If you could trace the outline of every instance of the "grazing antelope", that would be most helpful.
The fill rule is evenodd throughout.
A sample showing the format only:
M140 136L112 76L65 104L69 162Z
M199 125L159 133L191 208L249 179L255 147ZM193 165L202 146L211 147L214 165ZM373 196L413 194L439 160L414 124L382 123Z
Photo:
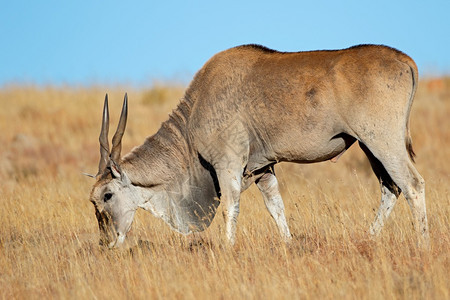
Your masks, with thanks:
M131 226L136 209L142 208L161 218L175 230L184 234L205 230L212 220L221 201L226 224L226 236L232 245L235 241L236 223L239 212L240 193L255 182L262 194L266 207L274 219L283 238L288 241L291 236L285 217L283 204L273 166L279 162L313 163L328 160L335 161L356 141L369 159L372 168L381 185L381 205L370 229L371 234L378 234L402 191L411 208L415 230L419 233L421 245L427 245L429 239L426 213L424 181L413 165L414 154L409 131L409 116L418 81L418 72L415 62L402 52L385 46L361 45L342 50L283 53L257 45L244 45L221 52L210 59L195 76L178 106L155 134L147 138L145 142L121 158L121 141L126 127L128 100L125 94L120 120L110 150L108 140L109 117L107 96L104 103L102 127L99 140L101 157L95 184L89 197L94 205L100 230L100 244L116 247L122 244Z

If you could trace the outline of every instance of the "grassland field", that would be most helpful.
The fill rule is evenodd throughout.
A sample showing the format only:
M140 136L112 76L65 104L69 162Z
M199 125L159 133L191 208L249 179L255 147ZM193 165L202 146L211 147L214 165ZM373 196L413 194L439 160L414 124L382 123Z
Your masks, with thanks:
M129 95L129 118L121 153L126 153L156 131L183 95L184 87L170 84L139 88L124 86L94 86L90 87L13 85L0 87L0 299L302 299L450 299L450 193L450 77L421 80L411 114L411 129L414 147L417 154L416 166L426 181L427 206L432 249L426 252L418 251L410 210L402 195L381 235L373 240L367 231L380 201L379 184L361 150L355 145L335 164L328 162L308 165L278 164L276 169L293 239L289 246L283 243L257 189L253 187L242 194L236 246L232 249L225 247L224 223L220 210L210 227L200 235L187 238L171 231L168 226L145 211L138 211L124 250L104 250L98 247L98 228L93 206L87 199L94 180L81 173L96 173L99 156L98 136L100 128L102 103L105 93L109 92L112 129L117 123L124 91Z

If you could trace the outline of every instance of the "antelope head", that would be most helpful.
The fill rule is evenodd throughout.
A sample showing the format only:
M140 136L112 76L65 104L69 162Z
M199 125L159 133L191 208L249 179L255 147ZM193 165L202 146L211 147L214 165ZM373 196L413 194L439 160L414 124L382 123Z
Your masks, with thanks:
M118 126L112 140L112 150L110 151L108 139L109 121L108 96L106 95L104 103L101 132L99 138L101 155L96 180L90 195L90 201L94 204L100 232L100 244L111 248L120 246L125 239L127 233L130 229L137 206L138 193L126 174L121 169L119 163L121 152L121 142L126 126L128 105L127 94L125 94L122 110Z

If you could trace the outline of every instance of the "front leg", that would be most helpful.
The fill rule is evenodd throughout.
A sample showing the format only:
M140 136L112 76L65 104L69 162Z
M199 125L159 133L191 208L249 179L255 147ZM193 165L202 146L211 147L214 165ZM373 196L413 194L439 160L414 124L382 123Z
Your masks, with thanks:
M287 223L284 210L284 204L280 194L278 186L278 182L275 176L273 166L260 178L256 182L256 184L263 196L266 207L275 221L277 225L281 235L286 242L291 242L291 235Z
M217 171L218 178L221 192L221 202L224 204L223 213L226 225L226 235L228 240L231 245L235 245L236 234L236 230L237 218L239 214L239 206L241 187L241 183L242 179L240 174L243 172L236 171L229 168Z

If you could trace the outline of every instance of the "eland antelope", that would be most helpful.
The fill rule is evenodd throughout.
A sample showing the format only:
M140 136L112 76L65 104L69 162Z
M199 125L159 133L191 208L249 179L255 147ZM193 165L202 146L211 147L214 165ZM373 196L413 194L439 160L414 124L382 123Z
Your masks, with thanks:
M136 210L142 208L163 219L173 229L183 234L204 230L212 221L220 202L222 202L228 242L234 243L241 193L254 182L261 192L266 206L285 241L291 238L273 166L279 162L313 163L328 160L335 161L356 141L367 156L381 187L381 204L369 232L378 235L402 191L411 209L414 225L421 245L427 245L429 237L426 212L424 181L413 164L414 156L409 129L409 116L418 82L418 71L415 62L407 55L390 47L374 45L361 45L342 50L281 53L258 45L244 45L221 52L212 57L196 74L177 107L154 135L147 137L144 143L121 158L121 141L126 127L128 100L125 94L121 116L110 150L108 140L109 116L107 95L104 103L102 127L99 140L101 156L96 181L90 194L100 229L100 244L116 247L122 244L131 226Z

